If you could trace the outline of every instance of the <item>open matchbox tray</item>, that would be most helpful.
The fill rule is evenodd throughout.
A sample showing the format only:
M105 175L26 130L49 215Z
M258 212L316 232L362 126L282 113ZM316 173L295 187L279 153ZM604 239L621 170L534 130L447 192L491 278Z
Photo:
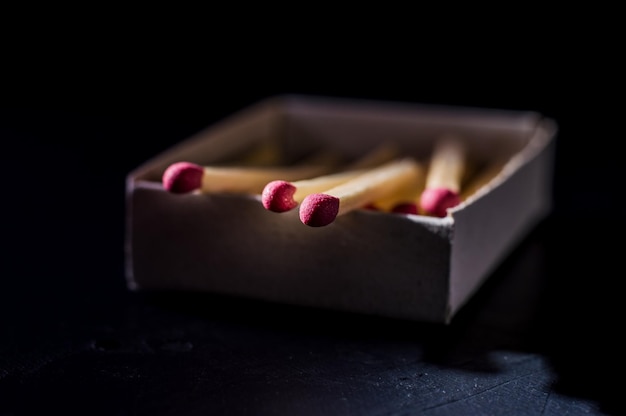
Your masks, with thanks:
M134 169L127 177L126 276L129 290L172 291L201 291L303 306L413 320L447 324L519 242L551 211L556 122L535 112L429 105L344 98L286 95L267 98L208 127ZM331 149L353 160L384 141L393 141L408 154L426 160L437 139L450 132L466 140L472 159L481 163L500 162L497 173L481 184L444 218L407 214L398 214L362 209L338 217L333 223L322 227L308 227L299 220L297 209L279 214L263 209L258 195L220 193L210 194L172 194L163 189L161 178L164 171L173 162L188 161L203 165L220 164L263 142L273 141L288 160L296 160L319 149Z

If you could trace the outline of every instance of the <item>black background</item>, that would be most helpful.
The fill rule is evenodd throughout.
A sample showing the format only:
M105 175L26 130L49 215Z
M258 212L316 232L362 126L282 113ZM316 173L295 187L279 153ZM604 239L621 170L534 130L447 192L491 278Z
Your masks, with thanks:
M618 386L622 373L621 300L623 217L622 206L622 84L614 30L607 24L590 34L589 23L562 27L560 18L486 27L472 22L456 32L442 15L419 15L396 21L367 20L357 27L316 16L305 26L300 15L276 19L243 19L212 13L176 21L148 13L118 14L95 23L95 12L70 20L48 20L42 9L37 17L9 27L4 40L0 122L3 168L3 257L0 281L0 414L48 414L53 411L82 414L389 414L466 414L536 413L534 402L544 400L562 409L546 406L546 414L612 414L624 409ZM146 296L127 292L123 275L124 176L135 166L204 127L262 98L289 93L539 111L559 123L553 214L535 230L449 328L269 305L211 296ZM459 368L482 379L491 374L502 386L533 377L550 377L545 393L566 398L551 401L525 387L496 390L485 402L465 400L468 407L443 406L435 383L453 379ZM542 357L550 371L511 367L499 372L495 363L505 350L527 357ZM439 378L422 382L421 400L396 397L399 382L415 387L426 368ZM436 28L419 28L434 19ZM342 400L335 391L352 392Z

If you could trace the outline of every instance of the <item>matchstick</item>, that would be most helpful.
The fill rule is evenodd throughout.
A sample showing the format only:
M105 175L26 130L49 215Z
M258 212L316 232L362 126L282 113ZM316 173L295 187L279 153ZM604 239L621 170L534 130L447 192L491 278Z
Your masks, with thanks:
M228 165L249 166L259 167L274 166L281 164L282 159L282 153L277 140L265 140L240 155L233 160L225 163Z
M183 194L194 192L201 193L212 193L219 192L260 194L267 183L279 177L289 180L299 180L329 173L338 166L340 158L336 153L328 152L321 152L298 164L291 166L260 167L242 166L202 166L194 163L183 161L172 164L164 172L162 179L164 189L172 193Z
M419 214L419 209L418 200L425 187L425 179L424 166L421 162L419 165L421 172L420 170L419 182L410 188L405 189L400 192L395 193L386 198L376 201L369 206L370 209L375 210L394 213L413 214Z
M399 156L400 150L396 144L391 142L385 142L375 147L365 154L348 164L345 170L368 169L390 161Z
M475 196L481 189L487 185L499 175L501 174L507 162L506 158L501 160L493 161L483 168L475 175L470 179L468 183L461 192L460 199L464 201Z
M447 209L458 205L461 201L460 196L461 186L461 182L465 173L466 163L466 150L464 145L458 138L451 136L446 136L437 142L433 150L427 172L425 189L420 196L419 201L420 207L426 215L431 215L444 218L447 214Z
M264 188L262 192L261 201L264 208L270 211L280 213L289 211L293 209L308 195L313 193L320 192L338 185L351 179L365 172L367 170L349 170L297 181L275 180L268 183Z
M314 227L326 226L334 221L337 217L348 213L354 210L365 206L377 200L386 198L407 188L413 187L420 182L421 169L417 161L409 157L394 160L373 168L354 178L321 193L315 193L307 195L300 204L299 213L300 220L305 224Z
M307 195L324 191L356 177L365 172L366 169L378 166L393 159L397 155L398 151L395 147L388 144L383 144L350 164L346 169L341 171L308 179L292 182L282 179L271 181L264 187L261 198L262 204L266 210L280 213L294 209Z

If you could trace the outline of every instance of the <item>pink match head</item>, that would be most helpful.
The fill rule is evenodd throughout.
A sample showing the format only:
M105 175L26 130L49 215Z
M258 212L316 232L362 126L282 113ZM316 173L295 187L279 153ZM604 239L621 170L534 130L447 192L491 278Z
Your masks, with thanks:
M447 209L456 206L461 202L458 193L446 188L428 188L422 193L420 199L420 205L425 213L439 217L445 217L447 214Z
M165 171L162 177L163 186L167 191L178 194L187 193L201 188L202 178L204 171L203 167L193 163L187 162L178 162L169 166Z
M326 194L318 193L308 195L305 197L300 205L299 215L302 222L307 225L314 227L318 227L325 226L333 222L337 216L339 209L340 202L339 198Z
M296 207L297 203L293 198L296 188L294 185L286 181L276 180L268 183L264 188L261 196L262 204L267 210L275 212L286 212Z
M391 212L395 213L412 214L418 214L418 208L416 203L412 202L402 202L404 203L399 203L394 206L391 211Z
M380 211L380 208L374 203L369 203L362 207L362 209L366 210L375 211Z

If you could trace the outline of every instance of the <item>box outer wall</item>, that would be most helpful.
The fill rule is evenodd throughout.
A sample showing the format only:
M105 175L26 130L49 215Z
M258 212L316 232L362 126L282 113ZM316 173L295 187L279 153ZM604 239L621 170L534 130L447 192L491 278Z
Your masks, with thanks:
M448 323L496 266L535 223L550 210L552 155L548 145L556 131L540 126L538 114L490 110L398 104L295 96L271 98L250 107L180 143L131 172L127 182L127 282L131 290L199 290L293 304L415 320ZM339 147L342 152L354 156L380 142L381 134L398 137L416 154L426 155L440 133L452 129L479 141L484 136L511 136L513 142L524 140L535 130L534 146L527 146L513 158L487 193L454 211L452 217L442 219L419 216L399 216L361 211L339 218L329 226L316 229L299 224L296 213L276 214L262 210L257 197L225 195L172 195L163 191L158 181L163 170L172 162L183 160L209 164L267 137L285 137L284 147L294 158L319 146ZM479 152L488 152L489 144L475 144ZM522 197L523 203L500 209Z

